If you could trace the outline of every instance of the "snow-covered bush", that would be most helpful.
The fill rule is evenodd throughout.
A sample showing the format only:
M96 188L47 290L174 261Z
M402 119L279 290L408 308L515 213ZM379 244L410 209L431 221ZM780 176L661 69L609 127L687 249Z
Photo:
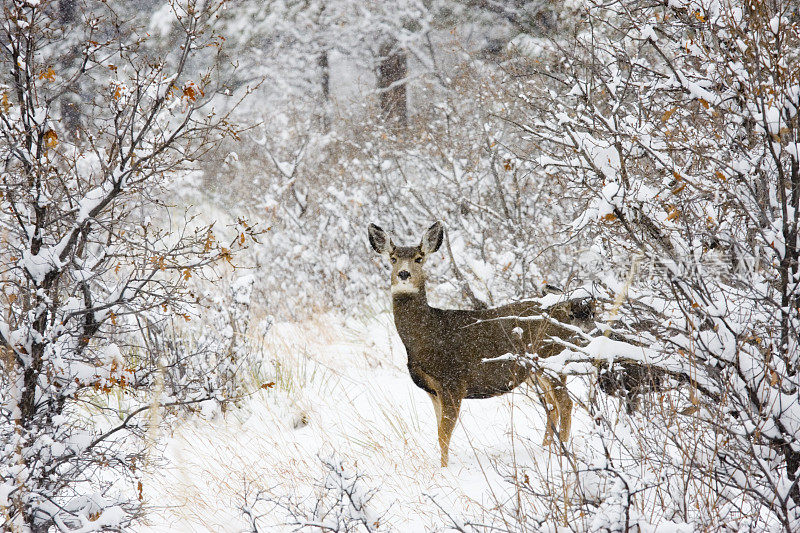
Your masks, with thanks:
M213 265L230 259L232 251L216 242L212 228L195 226L189 218L171 213L161 199L167 185L232 130L209 100L218 89L207 74L188 73L185 66L196 50L213 53L217 40L209 25L220 5L213 3L171 3L171 14L182 22L182 38L170 52L172 61L143 52L141 45L148 35L121 17L113 2L89 2L78 11L73 2L50 3L10 0L2 2L0 49L0 224L3 246L0 262L2 314L0 318L0 503L4 531L86 531L122 528L138 515L137 481L163 408L219 399L220 382L229 381L229 368L213 364L171 334L170 320L190 321L198 299L191 279L213 275ZM241 244L247 244L253 235L243 234Z
M251 487L245 487L241 509L253 533L277 526L289 526L294 531L324 531L334 533L374 532L391 530L391 525L382 523L382 513L372 507L370 502L376 490L366 487L362 474L348 466L340 459L333 456L327 458L319 458L325 473L312 489L313 493L304 496L296 494L272 494L262 490L248 491ZM267 522L275 515L275 509L280 509L285 516L285 522L279 524Z
M524 121L517 114L507 115L540 149L538 162L586 204L584 212L573 221L573 228L598 234L604 259L629 274L630 285L609 276L607 284L619 299L622 329L615 334L632 337L643 348L637 361L655 365L689 386L666 397L675 407L661 416L635 423L647 437L641 439L644 457L663 466L666 478L687 468L696 474L683 485L715 495L716 508L681 509L684 519L710 524L719 516L731 527L793 531L800 527L800 345L800 239L800 155L798 151L800 96L800 29L796 2L753 3L695 0L646 3L617 0L610 2L586 2L584 21L576 26L573 40L564 36L556 45L540 42L517 89L528 107ZM613 359L615 345L595 341L583 353ZM659 494L680 510L680 498L669 495L665 481Z

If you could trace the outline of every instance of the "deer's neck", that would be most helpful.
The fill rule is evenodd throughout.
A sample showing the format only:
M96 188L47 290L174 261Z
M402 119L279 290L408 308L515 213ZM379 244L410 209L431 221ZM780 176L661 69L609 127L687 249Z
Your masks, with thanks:
M411 350L414 346L425 342L425 337L431 322L431 308L428 304L424 287L422 287L419 292L411 294L393 294L393 311L396 328L407 349Z

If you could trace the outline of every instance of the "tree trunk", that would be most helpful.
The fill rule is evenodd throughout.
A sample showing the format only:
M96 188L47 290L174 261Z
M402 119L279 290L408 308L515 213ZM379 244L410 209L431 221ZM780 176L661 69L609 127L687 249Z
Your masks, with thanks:
M328 50L321 52L318 58L318 63L321 73L321 85L323 100L323 108L321 114L321 122L324 133L329 133L331 125L330 108L330 72Z
M380 59L377 76L377 86L380 96L381 115L388 120L397 122L404 127L407 123L407 111L405 78L407 77L407 57L404 51L396 47L396 40L390 39L381 44L379 51Z
M61 101L61 112L63 120L63 126L69 137L74 140L78 138L81 122L81 112L80 108L81 94L81 87L76 81L68 85L67 94ZM59 9L59 21L65 34L71 33L71 28L76 23L77 15L76 0L60 0L58 5ZM59 69L63 72L70 72L70 68L74 66L80 55L80 48L76 43L70 46L69 53L63 55Z

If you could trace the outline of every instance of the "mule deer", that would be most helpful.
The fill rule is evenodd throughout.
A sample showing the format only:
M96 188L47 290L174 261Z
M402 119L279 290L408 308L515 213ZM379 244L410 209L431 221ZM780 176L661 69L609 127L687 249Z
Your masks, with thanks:
M407 352L409 374L414 383L427 392L433 403L437 419L442 466L447 466L449 442L458 417L462 399L488 398L508 392L526 381L541 386L547 414L544 445L551 443L555 431L562 442L566 442L570 433L572 402L566 389L563 376L550 377L532 369L529 361L514 355L530 353L544 359L559 352L562 348L549 340L553 337L570 338L576 333L563 324L589 324L594 316L593 302L587 299L566 301L544 309L536 299L488 309L474 310L439 309L429 306L426 298L424 264L429 255L439 250L443 239L443 226L438 222L428 228L418 246L396 246L380 227L370 223L368 230L369 242L375 251L389 259L392 265L391 284L395 325Z

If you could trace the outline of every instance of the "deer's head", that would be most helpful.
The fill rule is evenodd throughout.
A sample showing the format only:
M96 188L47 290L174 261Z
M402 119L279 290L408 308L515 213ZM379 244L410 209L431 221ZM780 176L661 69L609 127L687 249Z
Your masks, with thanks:
M373 249L378 253L388 258L392 265L391 282L391 290L393 295L412 295L424 291L425 277L423 266L429 255L437 251L443 242L443 228L440 222L436 222L425 232L418 246L395 246L388 234L383 229L371 223L368 228L369 241Z

